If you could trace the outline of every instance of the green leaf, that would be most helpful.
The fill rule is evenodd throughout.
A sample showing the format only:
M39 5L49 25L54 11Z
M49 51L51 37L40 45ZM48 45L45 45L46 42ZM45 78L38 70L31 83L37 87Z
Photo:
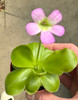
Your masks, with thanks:
M49 48L45 48L41 43L40 53L39 54L38 61L39 63L49 56L53 51L48 49ZM35 62L36 61L38 50L39 43L31 43L27 45L31 50L33 54L33 58Z
M64 48L66 49L59 50L52 52L52 54L45 59L44 60L44 61L40 63L41 67L42 65L46 71L50 73L57 74L58 74L58 75L63 73L64 72L70 72L71 71L76 67L77 63L77 56L76 55L72 50L68 49Z
M5 89L7 94L12 95L16 95L20 93L24 90L26 85L26 81L30 73L31 73L31 69L20 69L22 70L18 69L17 70L13 70L15 71L9 73L6 78L5 83Z
M44 72L42 73L43 69L43 66L39 66L39 62L40 64L41 62L42 61L49 56L52 52L52 51L47 49L46 47L45 49L43 45L41 45L40 53L38 59L38 61L36 61L38 50L39 43L31 43L27 45L22 45L17 47L12 51L11 58L12 64L15 69L20 68L32 68L36 69L36 71L38 74L39 76L39 73L43 74L44 73L46 72Z
M17 67L12 64L12 66L15 70L18 69L22 69L19 67Z
M41 76L46 74L47 72L42 68L37 67L39 68L37 69L33 69L33 73L37 75L37 76Z
M43 86L47 91L52 92L56 92L58 90L60 83L58 75L52 74L47 74L41 77L41 82Z
M27 81L27 83L26 88L25 88L27 93L30 95L31 95L37 92L41 84L40 79L41 78L33 74L31 74Z
M17 67L26 68L24 67L33 68L33 64L34 66L33 61L33 55L31 50L25 45L22 45L17 47L12 51L11 58L12 64Z
M35 64L34 67L34 72L36 75L40 75L40 76L46 73L46 72L43 67L44 66L40 66L39 64L50 55L53 51L48 49L49 48L46 48L42 45L41 44L40 51L37 63L36 61L38 50L39 43L31 43L27 45L31 50L33 54L33 59Z

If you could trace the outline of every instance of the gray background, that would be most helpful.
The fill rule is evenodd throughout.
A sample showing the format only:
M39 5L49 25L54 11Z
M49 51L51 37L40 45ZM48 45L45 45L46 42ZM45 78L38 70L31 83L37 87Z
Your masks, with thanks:
M78 46L78 13L78 0L6 0L6 15L5 13L6 21L6 29L4 29L4 13L2 12L0 12L0 95L4 90L4 81L6 76L9 72L9 66L11 61L10 58L11 51L18 45L22 44L26 44L32 42L36 42L38 41L38 37L36 36L31 37L26 34L25 27L25 26L27 23L32 21L31 15L31 11L36 8L43 8L44 11L47 17L54 9L59 9L63 15L63 19L59 24L64 26L66 31L64 36L62 37L55 37L56 39L56 44L57 42L60 43L73 43L77 45ZM62 85L61 86L59 90L56 94L56 95L64 97L71 97L71 95L69 91ZM24 91L21 95L15 97L15 100L26 100Z

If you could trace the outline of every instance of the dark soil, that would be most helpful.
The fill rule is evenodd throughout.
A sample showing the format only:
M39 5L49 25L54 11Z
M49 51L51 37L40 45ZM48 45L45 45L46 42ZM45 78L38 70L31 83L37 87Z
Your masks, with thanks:
M44 88L45 87L41 86L38 91L44 90Z
M16 70L12 67L12 62L10 66L10 71Z

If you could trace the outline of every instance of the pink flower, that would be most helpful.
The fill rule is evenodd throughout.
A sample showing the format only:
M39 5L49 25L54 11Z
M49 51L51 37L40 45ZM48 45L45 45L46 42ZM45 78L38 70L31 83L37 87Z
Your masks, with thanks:
M33 19L35 23L32 22L27 24L26 26L26 30L29 35L35 35L40 33L40 38L42 43L48 44L53 43L55 42L55 38L54 38L53 34L59 36L65 35L64 34L65 30L63 26L59 25L56 24L59 23L62 19L62 15L59 10L54 10L47 18L44 13L44 11L40 8L36 8L38 9L33 10L31 14L32 18Z

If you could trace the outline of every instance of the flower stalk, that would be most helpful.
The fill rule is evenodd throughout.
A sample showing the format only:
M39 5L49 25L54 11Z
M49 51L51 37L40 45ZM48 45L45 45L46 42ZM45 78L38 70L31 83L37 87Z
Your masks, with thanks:
M36 63L37 65L39 56L41 45L41 40L39 40L38 52L37 54Z

